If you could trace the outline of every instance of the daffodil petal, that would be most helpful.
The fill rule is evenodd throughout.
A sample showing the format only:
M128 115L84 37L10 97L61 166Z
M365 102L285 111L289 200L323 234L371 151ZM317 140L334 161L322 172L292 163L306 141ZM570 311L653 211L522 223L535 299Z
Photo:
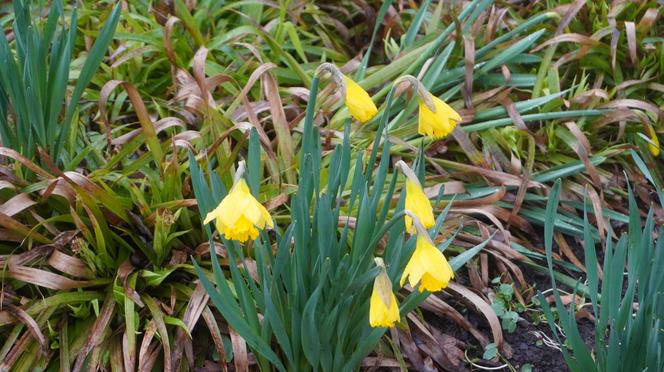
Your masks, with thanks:
M354 118L362 123L364 123L372 119L377 114L378 110L368 93L358 84L348 77L345 77L346 89L345 103L349 111Z

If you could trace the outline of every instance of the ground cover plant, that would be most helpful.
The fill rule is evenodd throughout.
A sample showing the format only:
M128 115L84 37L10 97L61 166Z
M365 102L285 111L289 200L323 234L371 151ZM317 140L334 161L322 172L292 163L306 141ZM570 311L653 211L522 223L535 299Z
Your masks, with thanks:
M0 5L0 285L0 370L355 370L359 369L444 370L606 370L621 349L620 361L662 368L661 277L659 271L664 195L659 139L664 132L664 25L658 1L621 2L585 1L506 2L502 1L350 1L165 1L77 2L16 0ZM415 261L442 263L427 273Z

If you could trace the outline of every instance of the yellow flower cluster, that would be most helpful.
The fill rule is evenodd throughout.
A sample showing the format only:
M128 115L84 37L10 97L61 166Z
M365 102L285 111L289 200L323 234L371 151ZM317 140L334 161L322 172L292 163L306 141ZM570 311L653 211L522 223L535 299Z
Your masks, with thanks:
M439 291L446 287L455 274L441 251L434 245L426 230L436 225L431 204L415 175L404 163L400 161L402 170L406 175L405 226L408 233L417 234L415 250L405 268L400 280L401 287L407 281L413 287L419 286L419 291ZM206 216L204 224L215 221L217 231L227 239L243 242L256 239L261 229L273 228L273 221L266 208L254 198L242 176L244 165L242 163L233 186L228 194L215 209ZM434 139L445 137L453 131L456 125L461 119L460 115L444 102L427 91L415 78L408 76L406 80L415 88L419 96L419 115L418 132ZM390 327L400 320L399 306L382 259L376 258L376 264L381 269L374 282L370 303L370 326L375 327ZM343 84L345 95L345 103L351 115L361 123L366 123L376 116L378 109L369 95L361 86L348 77L342 75L333 65L328 64L319 70L331 72L338 85Z
M443 253L433 244L426 230L435 225L432 207L414 173L402 161L396 164L401 167L407 177L406 184L406 195L405 206L407 213L405 217L406 230L410 233L416 233L416 247L402 274L400 281L401 286L408 282L414 289L417 285L420 292L426 290L432 292L439 291L447 287L450 280L454 278L453 270ZM370 306L370 323L372 327L390 327L399 321L398 311L391 308L392 302L381 302L373 299L377 292L377 287L384 292L389 287L384 281L380 274L375 280ZM386 294L375 298L387 298ZM391 283L390 281L389 289L391 295ZM378 319L382 321L372 321Z
M411 82L419 96L419 106L418 133L429 137L433 139L440 139L450 134L454 129L457 123L462 120L461 116L451 107L446 103L426 90L418 80L413 77L409 76L404 81ZM333 66L326 64L324 70L332 73L337 81L345 86L345 94L344 98L345 104L352 116L361 123L365 123L371 120L378 113L378 109L369 94L357 83L347 76L343 75Z

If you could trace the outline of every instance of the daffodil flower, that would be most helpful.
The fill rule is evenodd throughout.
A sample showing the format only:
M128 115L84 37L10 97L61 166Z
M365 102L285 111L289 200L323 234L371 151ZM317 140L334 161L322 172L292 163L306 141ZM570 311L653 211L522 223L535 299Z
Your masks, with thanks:
M435 221L432 207L429 200L424 192L420 183L413 171L402 161L398 161L397 165L407 177L406 184L406 190L405 209L415 214L424 227L428 229L435 225ZM416 232L415 228L413 224L413 220L407 213L404 218L405 226L407 232L412 233Z
M257 238L259 233L258 229L273 228L273 221L270 215L264 206L257 201L251 193L245 180L241 176L245 165L242 161L238 171L240 178L236 173L236 179L235 183L228 194L214 210L208 213L204 221L204 225L215 220L217 230L229 240L237 240L241 242L245 242L250 239L253 240Z
M369 95L361 86L347 76L344 76L345 86L345 103L351 115L357 120L362 123L365 123L372 119L377 114L378 109Z
M431 241L431 240L420 232L417 236L416 247L402 275L400 283L403 286L407 279L413 289L419 282L419 292L426 290L432 292L438 291L447 287L450 280L455 277L452 268L443 254Z
M396 92L397 96L406 91L410 93L416 93L418 97L419 109L418 133L434 139L445 137L453 131L457 123L461 120L461 116L452 108L444 102L429 92L423 84L418 79L411 75L403 75L395 81Z
M392 290L392 284L388 276L382 258L374 258L375 262L380 269L380 271L374 281L373 289L370 301L370 312L369 317L371 327L391 327L400 320L399 307L395 296Z
M659 141L656 133L653 127L649 125L649 131L651 143L648 143L648 148L651 154L656 157L660 154Z
M418 133L434 139L445 137L453 131L457 123L461 121L461 117L456 111L443 101L431 94L431 99L433 102L433 112L421 98L419 101L419 110Z
M315 76L330 76L336 85L337 89L342 92L346 106L353 117L361 123L365 123L372 119L377 114L378 110L372 99L366 91L358 84L350 78L342 73L334 64L328 63L323 63L316 69Z

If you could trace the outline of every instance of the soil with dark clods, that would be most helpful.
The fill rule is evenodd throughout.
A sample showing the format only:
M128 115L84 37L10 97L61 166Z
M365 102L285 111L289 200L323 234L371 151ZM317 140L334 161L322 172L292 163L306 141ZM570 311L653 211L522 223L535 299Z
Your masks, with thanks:
M463 342L467 351L467 357L475 364L496 371L521 371L523 367L529 365L532 371L552 372L563 371L569 371L561 351L557 347L556 340L549 326L545 321L535 324L532 311L536 311L541 315L541 309L534 305L531 312L527 311L521 314L515 331L511 333L503 330L503 336L512 355L505 355L508 365L501 369L494 369L507 364L502 360L487 361L482 359L483 350L479 343L472 335L450 319L442 318L430 313L423 312L428 323L442 332ZM491 331L485 318L476 312L468 309L466 305L451 297L443 295L443 299L465 316L473 326L490 338ZM551 287L550 278L546 275L529 270L526 266L521 266L527 282L533 287L534 293L545 291ZM594 323L584 318L578 321L579 332L587 345L593 346L594 340ZM477 371L488 370L477 367L466 361L465 366L469 371ZM458 281L463 284L466 278L459 276Z

